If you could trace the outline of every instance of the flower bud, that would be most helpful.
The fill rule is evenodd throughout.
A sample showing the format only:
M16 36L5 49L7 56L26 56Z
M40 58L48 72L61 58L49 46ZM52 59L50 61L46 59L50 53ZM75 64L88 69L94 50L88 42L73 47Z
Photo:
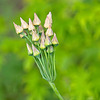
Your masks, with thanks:
M45 49L45 41L43 40L41 40L40 47L41 49Z
M49 26L52 26L52 15L50 11L45 20L45 22L44 27L47 28L49 28Z
M54 32L54 36L52 40L52 44L54 45L58 45L59 44L55 33Z
M37 13L34 13L34 17L33 24L36 25L40 25L41 23L41 22L37 15L35 14Z
M20 34L21 39L22 38L26 38L25 37L24 35L28 35L27 34L23 32L24 33Z
M28 28L28 24L20 17L21 23L21 27L22 25L23 29L27 29Z
M43 29L42 25L39 25L39 32L40 34L43 30Z
M28 43L26 43L27 48L28 52L28 56L29 54L31 57L32 53L33 55L32 50Z
M52 31L51 27L49 27L46 32L46 35L51 36L53 35L53 31Z
M47 52L50 53L51 53L55 50L53 50L53 46L49 46L51 47L47 48Z
M48 15L45 20L44 27L47 28L51 25L50 22Z
M33 56L37 56L41 53L36 49L38 48L34 48L36 47L32 44Z
M50 11L48 15L47 15L49 18L50 23L52 24L52 15Z
M32 41L38 41L39 40L39 36L40 35L36 34L36 30L34 31L32 31Z
M46 35L45 44L45 46L47 46L51 45L51 41L48 35Z
M13 22L15 29L17 34L21 34L19 33L23 32L23 28L21 26L17 25Z
M41 39L45 40L45 35L43 30L42 32Z
M45 37L44 32L42 32L41 39L40 47L41 49L45 49Z
M30 31L35 29L35 28L30 18L29 19L29 25L28 30Z

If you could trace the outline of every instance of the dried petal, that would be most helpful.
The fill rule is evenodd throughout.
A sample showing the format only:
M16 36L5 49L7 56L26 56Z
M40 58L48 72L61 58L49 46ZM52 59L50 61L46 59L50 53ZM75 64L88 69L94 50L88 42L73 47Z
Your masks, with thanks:
M28 28L28 24L20 17L21 23L21 27L22 25L23 29L27 29Z
M34 13L34 17L33 24L36 25L40 25L41 23L41 22L37 15L35 14L37 13Z
M21 26L17 25L13 22L17 35L18 34L22 32L23 32L23 28Z

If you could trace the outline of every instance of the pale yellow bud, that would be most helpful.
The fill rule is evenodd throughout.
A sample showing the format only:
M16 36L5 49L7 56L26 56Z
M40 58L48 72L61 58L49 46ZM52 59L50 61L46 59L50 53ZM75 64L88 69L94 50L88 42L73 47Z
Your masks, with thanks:
M37 51L37 48L32 44L33 56L38 56L40 53L38 49Z
M51 25L50 22L48 15L45 20L44 27L47 28Z
M32 50L28 43L26 43L27 48L28 52L28 55L32 55L32 53L33 55Z
M21 26L17 25L13 22L15 29L17 34L21 34L19 33L23 32L23 28Z
M22 25L23 29L27 29L28 28L28 24L20 17L21 23L21 27Z
M32 31L32 41L38 41L39 40L39 36L36 32L36 30L34 31Z
M51 36L53 35L53 31L52 31L51 27L49 27L46 32L46 35Z
M33 24L36 25L40 25L41 23L41 22L37 15L35 14L37 13L34 13L34 17Z
M52 40L52 44L54 45L58 45L59 44L55 33L54 32L54 36Z
M52 26L52 15L50 11L45 20L44 27L46 28L50 28L48 27Z
M45 44L45 46L48 46L52 44L50 39L48 35L46 35Z
M47 48L45 46L45 41L42 39L40 44L40 48L43 49Z
M49 18L51 25L52 23L52 15L50 11L48 15L47 15Z
M35 28L30 18L29 19L29 25L28 30L30 31L35 29Z

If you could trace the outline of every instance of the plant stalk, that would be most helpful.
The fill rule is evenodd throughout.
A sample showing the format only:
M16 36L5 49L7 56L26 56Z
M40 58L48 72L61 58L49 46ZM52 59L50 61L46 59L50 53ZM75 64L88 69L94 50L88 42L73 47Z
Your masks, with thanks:
M63 98L57 89L54 83L50 82L49 83L53 90L59 98L59 100L65 100Z

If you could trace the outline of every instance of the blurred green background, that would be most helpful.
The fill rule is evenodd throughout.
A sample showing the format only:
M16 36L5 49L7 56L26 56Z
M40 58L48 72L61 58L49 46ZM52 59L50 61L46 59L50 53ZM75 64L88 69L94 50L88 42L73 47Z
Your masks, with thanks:
M19 38L19 37L16 33L13 25L13 21L20 26L20 16L27 22L30 17L33 21L34 15L33 17L35 11L41 20L43 25L47 14L51 10L53 17L53 30L57 35L59 41L59 45L56 49L56 63L57 77L55 83L58 89L62 95L66 100L100 100L100 0L0 0L0 100L58 100L57 96L56 96L47 82L42 78L38 69L32 57L29 57L27 53L26 45L24 40Z

